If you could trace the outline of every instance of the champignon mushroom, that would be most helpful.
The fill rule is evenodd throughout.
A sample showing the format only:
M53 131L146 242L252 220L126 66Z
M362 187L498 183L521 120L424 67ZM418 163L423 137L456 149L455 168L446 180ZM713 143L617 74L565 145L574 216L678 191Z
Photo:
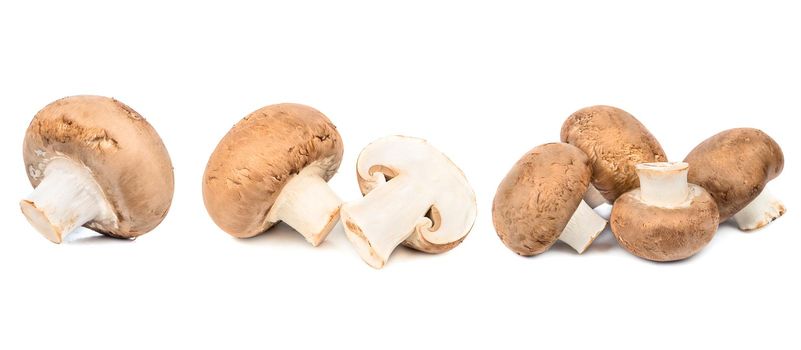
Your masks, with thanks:
M561 130L561 140L577 147L586 153L590 158L592 167L592 185L611 204L622 194L639 187L635 164L642 163L667 161L666 156L657 140L635 117L621 109L609 106L593 106L578 110L565 120ZM591 189L585 199L589 203L600 205L599 201L590 196L595 192Z
M170 208L174 186L173 171L169 155L158 134L144 118L128 106L112 98L96 96L75 96L61 99L46 106L35 115L26 132L23 148L23 157L29 179L35 190L19 204L23 213L34 228L52 242L61 243L76 227L84 226L105 235L118 238L134 238L150 231L162 221Z
M770 136L758 129L746 128L738 128L724 131L707 139L694 148L684 160L690 164L689 181L705 188L717 202L721 222L733 217L741 230L754 230L762 227L784 214L786 208L778 199L772 196L766 188L767 183L775 178L782 172L784 163L783 153L780 147Z
M341 201L326 183L336 172L343 156L343 144L335 126L320 112L308 106L286 103L267 106L255 111L236 124L222 139L210 157L203 177L203 195L206 208L214 222L227 233L239 238L247 238L261 234L281 220L299 232L311 245L318 246L326 237L338 220Z
M605 228L607 222L583 201L582 197L587 190L591 176L590 160L583 151L571 145L563 143L550 143L536 147L523 156L512 168L500 184L496 193L493 204L493 222L498 235L506 246L519 255L528 256L539 254L547 250L559 238L581 254Z
M475 194L461 171L448 158L422 139L399 136L390 136L375 141L363 149L357 160L357 180L364 197L354 202L344 204L341 210L343 226L347 236L362 259L375 269L383 267L394 249L401 244L428 253L441 253L454 248L464 239L471 229L476 217L476 207Z
M610 222L612 232L621 246L636 256L653 261L673 261L687 258L697 253L711 240L718 226L718 210L714 199L700 186L688 183L687 178L688 164L681 162L638 163L636 170L639 176L640 188L628 192L618 198L613 207Z

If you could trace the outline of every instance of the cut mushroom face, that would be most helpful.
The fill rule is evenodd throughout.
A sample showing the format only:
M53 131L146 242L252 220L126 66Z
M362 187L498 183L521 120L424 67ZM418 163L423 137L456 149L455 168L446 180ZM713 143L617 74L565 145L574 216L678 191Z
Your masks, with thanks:
M607 106L594 106L581 109L574 113L564 122L561 132L561 140L577 147L586 153L591 161L593 175L592 183L608 203L612 203L622 194L639 187L638 179L635 169L635 164L651 162L662 162L667 160L664 152L655 137L632 115L618 108ZM590 197L587 197L592 203L598 203Z
M770 137L760 130L748 128L739 128L724 131L707 139L693 149L684 160L691 165L689 176L690 182L698 184L707 190L717 202L721 222L733 217L741 230L753 230L764 226L784 214L786 207L766 190L767 183L777 177L783 171L784 159L780 146Z
M591 176L590 159L579 149L566 143L550 143L533 148L515 164L499 186L493 204L493 222L498 235L506 246L517 254L525 256L537 255L547 250L559 238L581 254L605 228L607 222L590 208L582 199L588 188Z
M357 161L357 176L364 198L344 205L341 212L343 225L348 238L364 261L376 268L382 268L393 251L400 244L429 253L439 253L447 251L458 245L470 231L476 216L475 194L461 171L448 158L422 139L399 136L389 136L373 142L362 151Z
M23 148L23 157L30 182L36 189L20 203L23 214L38 231L52 242L61 243L67 235L78 227L84 226L108 236L120 238L133 238L150 231L162 221L170 207L173 194L173 171L169 155L159 136L147 121L131 108L112 98L96 96L76 96L60 99L50 104L36 114L26 132Z
M699 252L712 238L718 226L718 210L714 199L701 187L687 182L688 163L677 163L660 162L636 165L641 187L624 194L614 203L610 223L614 235L621 246L636 256L653 261L673 261L687 258Z
M262 108L247 116L233 127L220 142L209 160L203 179L203 195L206 208L214 222L227 233L240 238L252 237L264 232L281 220L301 234L314 246L320 245L338 220L341 201L326 183L335 174L341 162L343 151L341 138L335 127L325 115L310 107L297 104L278 104Z

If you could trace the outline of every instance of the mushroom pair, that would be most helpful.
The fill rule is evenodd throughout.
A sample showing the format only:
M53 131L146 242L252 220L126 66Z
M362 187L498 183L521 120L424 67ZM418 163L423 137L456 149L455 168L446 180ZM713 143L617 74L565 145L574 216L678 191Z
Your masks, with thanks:
M174 186L173 171L169 155L158 134L144 118L131 108L115 99L97 96L75 96L61 99L46 106L35 115L25 134L23 149L23 158L29 179L35 190L19 204L23 213L34 228L53 243L60 243L78 227L83 226L108 236L119 238L134 238L152 230L164 219L171 205Z
M475 197L462 173L443 155L423 140L405 137L387 137L374 142L363 150L357 161L358 182L364 198L344 206L339 198L327 184L340 165L343 153L341 137L329 119L313 108L296 104L279 104L265 107L252 113L235 125L221 141L210 158L203 178L203 192L205 205L214 222L226 232L238 238L252 237L262 233L281 220L296 230L315 246L323 242L342 214L346 234L361 257L373 267L381 268L396 247L401 244L429 253L444 252L458 245L470 229L475 217Z

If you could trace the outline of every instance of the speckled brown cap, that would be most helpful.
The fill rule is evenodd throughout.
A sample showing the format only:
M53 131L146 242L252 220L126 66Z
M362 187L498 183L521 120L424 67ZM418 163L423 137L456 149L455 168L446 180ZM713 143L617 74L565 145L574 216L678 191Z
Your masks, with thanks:
M779 175L783 171L784 157L781 148L770 136L758 129L746 128L738 128L724 131L707 139L694 148L684 160L691 165L687 181L700 185L708 191L718 204L721 222L727 220L742 209L761 193L767 183Z
M589 185L591 175L590 160L580 149L566 143L550 143L536 147L523 156L512 168L500 184L496 193L493 204L493 222L498 235L506 246L519 255L528 256L539 254L547 250L557 240L580 203Z
M639 181L634 166L639 163L662 162L668 159L655 137L632 115L618 108L607 106L594 106L581 109L571 115L564 123L561 130L561 140L577 147L586 153L591 161L593 177L592 183L608 202L612 203L622 194L639 187Z
M343 143L335 127L324 114L308 106L286 103L264 107L248 115L231 129L220 142L209 159L203 180L203 193L205 205L211 217L218 226L231 235L242 238L251 237L262 233L275 223L267 221L267 214L287 181L303 169L314 163L323 165L328 169L323 176L326 181L334 175L340 164L343 153Z
M56 157L65 157L87 167L102 190L106 200L113 209L117 222L115 226L92 221L84 226L107 235L122 238L131 238L144 234L156 227L166 215L171 205L174 187L173 171L169 155L160 137L148 122L133 109L115 99L98 96L76 96L60 99L48 105L36 114L26 132L23 148L23 158L30 182L36 188L42 180L44 170L48 162Z
M690 184L691 202L686 207L666 208L652 206L642 202L640 198L640 188L621 195L614 204L610 220L610 225L613 233L620 245L629 252L639 257L654 261L673 261L687 258L697 253L711 241L718 227L718 215L717 206L713 198L699 186Z

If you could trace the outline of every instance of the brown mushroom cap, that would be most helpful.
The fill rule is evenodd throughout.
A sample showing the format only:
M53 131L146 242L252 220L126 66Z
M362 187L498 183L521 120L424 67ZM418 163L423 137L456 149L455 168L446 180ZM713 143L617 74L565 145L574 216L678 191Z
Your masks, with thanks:
M590 160L580 149L565 143L550 143L536 147L523 156L513 167L499 185L493 204L493 222L498 235L506 246L519 255L528 256L539 254L545 251L557 240L579 205L589 185L591 175Z
M673 261L687 258L695 254L708 244L711 240L718 227L718 213L717 206L713 198L699 186L690 184L690 192L693 198L688 207L666 208L652 206L642 202L640 198L640 188L626 193L618 198L613 207L610 222L612 232L622 247L636 256L653 261Z
M700 185L708 191L718 204L721 223L741 210L762 192L767 183L779 175L783 171L784 157L781 148L770 136L758 129L746 128L738 128L724 131L707 139L694 148L684 160L691 165L687 181Z
M287 181L311 164L319 162L328 169L323 175L326 182L334 175L340 164L343 153L343 145L337 129L324 114L308 106L287 103L268 106L251 113L233 127L220 142L211 156L204 174L203 191L205 205L211 217L218 226L231 235L242 238L255 236L269 229L274 223L267 221L267 214Z
M651 133L632 115L618 108L607 106L594 106L581 109L572 114L564 123L561 130L561 140L577 147L586 153L590 157L592 168L592 183L608 202L612 203L622 194L639 187L639 181L635 169L635 165L641 163L662 162L668 160L659 143Z
M166 215L171 205L174 187L173 170L169 155L160 137L148 122L133 109L115 99L98 96L73 96L55 101L38 112L27 129L23 147L23 157L30 182L36 188L42 180L41 174L47 163L55 157L65 157L84 165L91 170L95 180L101 188L107 201L113 209L118 222L116 228L97 222L88 222L86 227L113 237L130 238L144 234L156 227Z

